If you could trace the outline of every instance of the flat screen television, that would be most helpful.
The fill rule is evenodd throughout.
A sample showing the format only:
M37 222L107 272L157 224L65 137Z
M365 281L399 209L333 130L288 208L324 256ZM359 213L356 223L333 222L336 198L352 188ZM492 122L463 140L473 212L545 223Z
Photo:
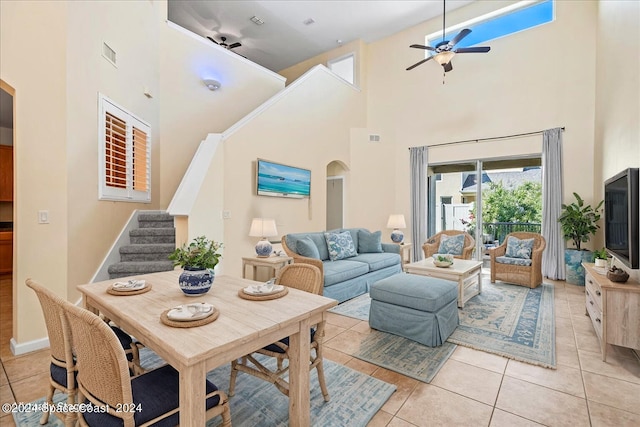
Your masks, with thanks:
M618 259L631 269L640 269L639 255L640 251L640 213L639 198L640 200L639 173L639 168L628 168L605 181L604 187L605 199L605 246L609 253Z
M261 159L257 159L257 195L293 198L306 198L310 197L310 185L311 171L309 170L290 166Z

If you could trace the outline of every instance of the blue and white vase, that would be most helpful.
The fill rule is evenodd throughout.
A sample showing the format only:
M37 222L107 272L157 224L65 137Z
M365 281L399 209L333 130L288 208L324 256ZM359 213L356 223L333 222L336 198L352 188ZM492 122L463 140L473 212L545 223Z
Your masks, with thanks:
M398 244L402 242L404 238L404 234L401 230L397 229L394 229L391 234L391 239L394 243L398 243Z
M210 289L215 278L215 273L213 269L203 269L199 267L193 267L185 266L184 269L179 278L179 285L181 290L188 296L198 296L207 293Z

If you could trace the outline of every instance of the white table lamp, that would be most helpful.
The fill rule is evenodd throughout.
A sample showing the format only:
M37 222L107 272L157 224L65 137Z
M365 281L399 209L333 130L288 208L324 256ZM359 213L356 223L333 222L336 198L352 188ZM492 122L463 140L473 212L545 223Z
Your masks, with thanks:
M266 237L272 237L278 235L276 227L276 223L274 219L260 218L254 218L252 221L249 236L254 237L261 237L261 240L256 244L255 249L258 257L269 257L272 251L272 246Z
M391 240L395 243L399 244L403 241L404 235L400 229L406 228L405 218L403 214L391 214L387 224L387 228L392 228L394 229L391 234Z

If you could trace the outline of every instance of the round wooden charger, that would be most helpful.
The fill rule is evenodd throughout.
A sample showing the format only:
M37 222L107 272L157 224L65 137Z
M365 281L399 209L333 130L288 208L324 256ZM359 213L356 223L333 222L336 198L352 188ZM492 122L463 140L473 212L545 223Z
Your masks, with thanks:
M145 293L151 290L152 286L151 284L145 284L147 285L143 288L138 290L132 291L122 291L115 289L114 290L111 286L107 289L107 293L112 295L121 296L136 295Z
M243 299L260 301L276 299L284 296L288 294L288 288L284 286L284 289L279 292L271 294L265 295L254 295L245 293L243 289L238 290L238 295Z
M213 307L213 313L210 315L204 318L192 321L175 321L168 318L167 314L171 309L166 310L162 312L160 318L162 323L168 326L182 328L196 327L211 323L218 318L220 313L219 310Z

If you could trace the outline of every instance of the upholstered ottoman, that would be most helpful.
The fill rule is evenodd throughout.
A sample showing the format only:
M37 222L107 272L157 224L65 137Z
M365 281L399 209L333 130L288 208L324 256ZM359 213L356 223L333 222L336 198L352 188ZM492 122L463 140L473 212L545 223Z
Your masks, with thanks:
M371 285L370 293L371 299L369 322L371 328L401 336L431 347L442 345L459 324L457 302L458 290L456 282L435 278L403 273L396 275L383 279Z

